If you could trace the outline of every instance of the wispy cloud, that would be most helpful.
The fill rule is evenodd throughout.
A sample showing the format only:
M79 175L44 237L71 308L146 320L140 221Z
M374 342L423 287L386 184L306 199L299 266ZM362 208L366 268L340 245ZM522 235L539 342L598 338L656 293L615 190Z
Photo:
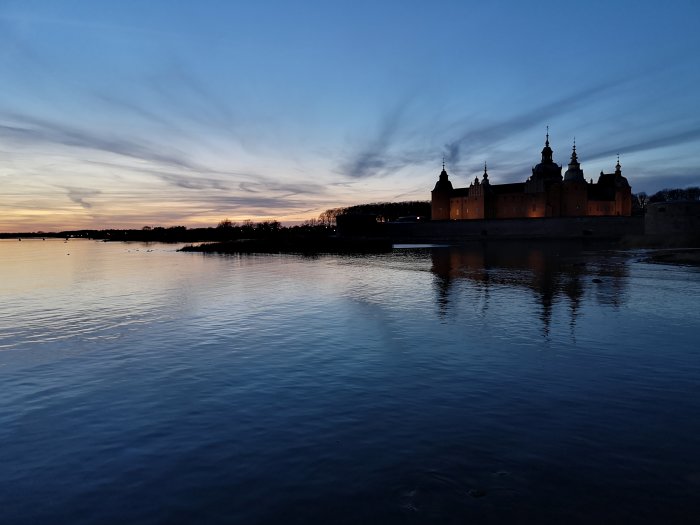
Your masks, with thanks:
M302 183L274 183L264 180L257 181L246 181L238 183L238 189L246 193L259 194L280 194L284 196L307 195L317 195L326 193L326 190L322 186Z
M130 100L119 95L99 92L93 94L94 98L105 105L111 110L115 110L121 113L125 112L136 117L142 121L156 124L165 129L182 133L181 127L172 114L168 115L161 111L147 108L144 104Z
M192 190L207 190L211 189L215 190L228 191L229 187L223 183L223 181L217 179L198 176L199 177L194 177L180 174L170 173L166 173L155 171L150 171L152 173L165 182L177 188Z
M68 125L17 113L0 113L0 118L8 122L0 124L0 136L7 139L30 143L54 144L104 152L135 159L167 165L194 171L207 169L193 162L178 152L170 151L164 146L150 144L144 140L138 142L116 135L108 135L96 130L89 131Z
M444 127L452 138L444 143L443 150L446 162L453 166L460 164L465 157L491 150L534 127L541 126L544 132L545 124L594 103L603 95L622 87L625 83L615 80L596 84L522 112L512 117L484 124L474 124L473 118L464 118ZM409 166L419 165L432 156L423 145L416 146L416 141L407 140L409 126L406 114L407 102L386 113L382 118L377 135L345 162L341 164L340 173L354 179L384 176ZM426 131L418 134L425 141Z
M593 102L605 93L621 86L620 82L612 81L591 86L576 92L523 112L510 118L482 126L474 127L468 126L454 139L445 144L445 151L446 161L452 165L457 165L465 155L470 155L483 150L484 146L494 147L515 136L538 126L543 127L548 122L579 109Z
M102 192L98 190L92 189L72 187L67 187L63 189L65 189L67 193L68 198L73 202L79 205L85 209L91 209L93 205L88 201L86 199L100 195Z
M389 152L396 134L400 127L402 117L405 107L401 105L385 115L381 123L377 136L370 140L366 146L355 154L341 167L341 171L346 175L352 178L358 179L381 174L388 164L391 158Z
M626 154L643 151L647 151L667 147L680 145L695 141L700 139L700 125L696 125L674 133L661 136L655 136L646 140L636 141L622 141L613 148L602 149L594 151L587 155L587 159L594 160L602 158L610 157L619 153Z

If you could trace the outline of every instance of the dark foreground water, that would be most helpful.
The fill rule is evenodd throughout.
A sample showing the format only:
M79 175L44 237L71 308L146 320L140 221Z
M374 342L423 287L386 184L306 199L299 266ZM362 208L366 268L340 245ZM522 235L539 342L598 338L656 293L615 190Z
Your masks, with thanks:
M222 256L176 253L173 246L27 240L0 242L0 524L242 523L409 523L697 523L700 519L700 273L697 268L644 263L639 253L598 252L555 244L409 250L363 257Z

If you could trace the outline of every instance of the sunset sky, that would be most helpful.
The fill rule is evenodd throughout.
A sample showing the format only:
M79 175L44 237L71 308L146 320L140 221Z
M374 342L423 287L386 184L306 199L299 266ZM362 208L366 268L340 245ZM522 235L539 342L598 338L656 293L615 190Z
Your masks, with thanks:
M634 192L700 185L700 7L699 1L635 2L307 1L62 1L0 0L0 232L160 225L213 226L223 218L292 221L315 217L326 208L377 201L428 200L444 159L453 184L463 187L488 165L492 183L524 181L540 157L547 124L556 163L567 165L574 137L586 179L613 169L617 153Z

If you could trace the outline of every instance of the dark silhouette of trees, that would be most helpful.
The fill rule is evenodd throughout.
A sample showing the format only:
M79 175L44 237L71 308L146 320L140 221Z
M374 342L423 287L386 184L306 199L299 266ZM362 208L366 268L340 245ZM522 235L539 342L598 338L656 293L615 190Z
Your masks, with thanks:
M632 215L643 215L646 211L647 206L649 201L648 195L644 192L640 192L632 195Z
M344 208L334 208L323 211L319 216L318 222L321 226L330 227L335 226L336 222L336 217L343 212Z
M233 222L228 218L226 218L218 223L217 228L219 229L230 230L237 226L237 224Z
M421 217L429 219L431 212L431 203L428 201L407 201L403 202L389 202L362 204L343 208L335 208L324 211L319 217L318 222L325 226L336 225L338 216L359 215L375 215L380 222L390 221L394 221L402 217Z
M700 200L700 187L689 187L684 189L663 189L657 192L648 199L649 203L665 202L689 200Z
M632 195L632 204L633 214L638 215L644 214L649 204L665 202L680 201L689 201L700 200L700 187L689 187L684 189L678 188L673 189L669 188L663 189L650 196L644 192L640 192Z
M402 217L430 217L430 201L409 201L362 204L356 206L332 208L321 213L317 219L310 219L300 225L284 227L276 220L264 221L256 223L248 219L239 224L227 218L220 221L215 227L199 228L187 228L183 226L162 227L146 225L139 229L80 230L45 233L41 232L0 234L0 238L41 236L42 237L68 237L100 239L110 241L167 242L197 242L216 241L220 242L264 239L303 238L310 241L336 236L337 217L350 218L349 224L371 220L372 223L397 220Z

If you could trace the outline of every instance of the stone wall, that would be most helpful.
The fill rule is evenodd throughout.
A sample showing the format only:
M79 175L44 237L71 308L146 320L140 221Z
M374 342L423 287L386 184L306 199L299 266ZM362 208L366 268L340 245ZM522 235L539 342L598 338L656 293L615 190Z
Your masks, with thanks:
M654 236L681 235L700 236L700 201L680 201L678 202L655 203L648 206L645 218L645 234Z

